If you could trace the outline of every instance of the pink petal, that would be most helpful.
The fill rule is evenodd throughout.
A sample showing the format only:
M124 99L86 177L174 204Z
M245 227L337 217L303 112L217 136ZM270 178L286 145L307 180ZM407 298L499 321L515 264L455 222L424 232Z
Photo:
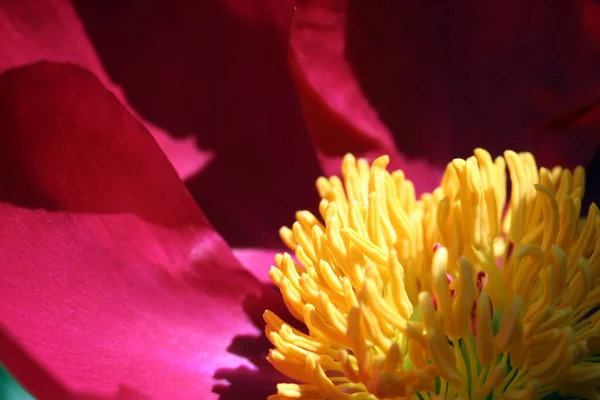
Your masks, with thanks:
M214 232L147 131L92 74L73 65L42 63L0 75L0 252L3 256L0 278L0 361L37 398L210 398L214 383L213 375L222 379L224 368L256 368L244 358L261 356L257 347L253 354L238 356L239 350L227 348L245 335L257 336L259 331L247 314L255 318L265 303L273 302L269 291L241 267L221 238Z
M275 255L278 253L285 252L285 249L247 248L240 248L238 249L233 249L233 253L242 265L258 280L268 284L271 282L268 274L271 266L275 265Z
M375 7L368 3L343 0L306 0L299 2L293 26L290 55L291 65L311 134L319 149L322 162L341 155L347 148L393 153L394 145L400 150L402 163L425 162L430 171L443 167L451 158L468 156L475 146L485 147L498 154L506 148L535 151L544 165L562 162L570 165L589 162L598 146L598 138L562 128L558 134L541 134L532 128L552 117L554 111L574 102L580 106L587 105L590 89L600 96L600 58L597 29L590 28L589 17L590 9L581 2L565 2L556 7L544 8L528 2L514 1L505 2L500 9L494 1L471 1L458 8L443 3L384 2ZM423 189L429 187L431 176L426 170L411 175Z

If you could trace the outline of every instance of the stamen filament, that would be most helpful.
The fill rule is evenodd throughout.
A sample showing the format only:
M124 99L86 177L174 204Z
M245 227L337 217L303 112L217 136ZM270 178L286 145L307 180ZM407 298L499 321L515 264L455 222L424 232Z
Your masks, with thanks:
M509 151L494 159L484 150L476 148L474 156L449 162L439 188L416 199L414 186L401 171L387 172L388 156L378 157L371 165L348 154L342 162L342 177L318 178L316 186L322 200L319 205L321 219L307 211L299 211L291 228L280 229L281 239L295 255L278 255L269 275L293 316L308 326L308 334L293 328L269 311L265 312L266 334L274 347L267 358L276 369L300 383L280 383L271 399L319 399L540 399L552 393L600 400L600 318L600 209L593 203L584 219L579 220L585 187L584 169L538 168L532 154ZM510 197L506 187L508 175L511 184Z

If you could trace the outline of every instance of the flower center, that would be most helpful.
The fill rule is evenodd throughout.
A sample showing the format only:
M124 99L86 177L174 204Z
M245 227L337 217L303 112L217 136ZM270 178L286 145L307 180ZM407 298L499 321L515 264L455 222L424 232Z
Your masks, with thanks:
M583 169L538 169L532 154L508 152L494 160L483 150L477 149L473 157L451 161L438 188L416 199L414 188L401 171L387 172L388 157L380 157L371 164L347 154L342 165L342 177L319 178L316 185L322 199L319 208L322 220L307 211L298 212L292 228L281 228L280 237L296 255L278 254L269 274L293 316L307 325L308 335L293 328L270 311L265 311L266 333L274 347L267 358L275 368L298 383L279 384L273 399L381 399L404 398L427 399L519 399L542 398L553 392L585 398L600 398L600 366L595 363L600 347L600 313L595 313L600 299L600 220L598 207L593 203L585 220L579 220L585 178ZM507 165L511 184L510 196L507 200Z

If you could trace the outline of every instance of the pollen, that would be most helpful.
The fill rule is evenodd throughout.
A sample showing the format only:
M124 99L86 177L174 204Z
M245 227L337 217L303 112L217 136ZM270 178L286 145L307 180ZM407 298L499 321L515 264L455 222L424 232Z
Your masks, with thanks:
M388 156L382 156L370 163L346 154L342 164L342 177L320 178L315 182L321 199L318 216L308 211L299 211L291 228L283 227L279 235L291 252L277 255L270 274L292 316L306 325L298 330L267 309L264 314L266 336L273 345L267 360L291 382L280 384L269 400L298 399L370 400L391 399L542 399L552 394L588 399L600 399L600 313L596 313L600 302L600 213L595 203L581 213L586 178L584 169L538 168L532 154L509 151L494 159L485 150L475 149L474 156L449 162L438 188L417 198L413 184L401 171L387 172Z

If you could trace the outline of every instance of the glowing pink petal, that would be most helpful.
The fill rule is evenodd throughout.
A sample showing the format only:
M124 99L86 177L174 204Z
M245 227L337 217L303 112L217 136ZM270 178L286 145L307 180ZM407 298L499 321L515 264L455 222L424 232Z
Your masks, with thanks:
M0 75L0 252L3 256L0 278L0 360L33 395L42 398L210 398L215 376L223 378L222 369L256 368L228 347L240 335L256 336L260 332L246 314L256 315L245 301L262 297L268 302L269 291L241 267L222 239L215 233L148 132L92 74L73 65L42 63Z

